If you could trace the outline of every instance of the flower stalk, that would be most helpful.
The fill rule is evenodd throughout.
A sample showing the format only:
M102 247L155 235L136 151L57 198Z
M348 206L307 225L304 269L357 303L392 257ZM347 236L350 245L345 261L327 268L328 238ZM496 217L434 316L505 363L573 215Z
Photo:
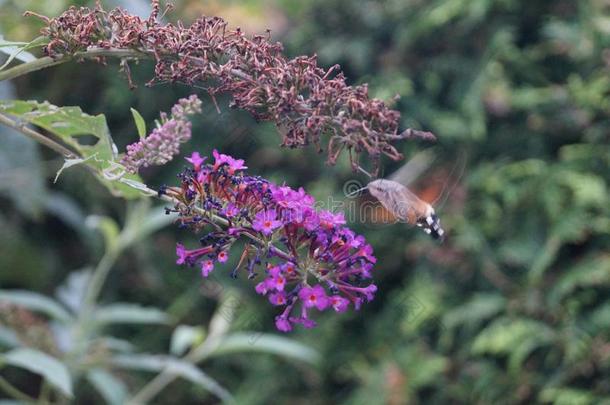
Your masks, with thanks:
M16 130L31 139L53 150L69 160L78 157L75 153L59 143L29 128L24 124L12 119L8 116L0 112L0 123Z

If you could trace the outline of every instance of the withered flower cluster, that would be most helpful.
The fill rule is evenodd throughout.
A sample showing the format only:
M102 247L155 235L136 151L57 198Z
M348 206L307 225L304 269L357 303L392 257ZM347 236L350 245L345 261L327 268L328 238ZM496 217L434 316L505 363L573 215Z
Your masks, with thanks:
M153 56L156 61L154 78L148 83L173 82L203 85L212 97L219 92L228 92L233 96L232 107L247 109L256 119L274 121L283 137L282 146L299 147L312 144L322 151L321 135L328 135L328 162L333 165L342 151L347 150L354 168L358 168L358 157L361 152L368 153L376 169L382 154L396 160L403 158L391 142L414 137L433 139L432 133L409 129L399 131L400 113L391 109L381 100L369 98L367 86L348 86L337 64L326 71L318 66L316 57L301 56L290 60L282 55L282 44L270 42L268 36L256 35L248 38L241 30L229 30L225 21L218 17L201 17L188 28L179 22L175 25L159 22L159 0L152 0L152 14L146 20L131 14L120 8L106 11L99 6L92 9L72 7L56 18L42 17L47 25L41 32L51 41L44 49L47 55L55 58L99 48L138 51L143 56Z

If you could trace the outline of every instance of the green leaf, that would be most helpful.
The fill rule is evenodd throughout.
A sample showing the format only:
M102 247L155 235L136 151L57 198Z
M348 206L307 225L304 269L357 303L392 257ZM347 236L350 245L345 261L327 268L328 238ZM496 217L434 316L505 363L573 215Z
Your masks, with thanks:
M539 322L528 319L512 319L503 317L498 319L482 330L473 343L472 350L475 354L482 354L486 353L497 354L505 354L510 352L527 337L538 332L545 333L551 331L547 326Z
M409 347L397 354L395 361L403 367L406 374L412 376L407 383L410 389L415 389L431 385L439 379L447 370L449 363L448 359L442 356L430 353L423 342L414 342Z
M157 194L156 192L151 190L147 185L140 181L137 175L126 174L117 180L121 183L117 185L120 189L129 190L132 194L136 191L139 192L139 196L145 195L148 196L152 196Z
M578 205L587 206L604 206L607 202L607 191L606 184L603 178L590 173L585 174L569 170L563 170L557 174L557 181L567 187L572 191L574 203Z
M140 113L135 109L134 108L130 108L131 111L135 122L140 139L144 139L146 135L146 125L144 120Z
M72 384L72 380L67 367L62 362L57 359L37 350L26 348L19 348L11 351L3 355L0 358L7 364L22 368L42 376L52 385L68 397L73 397Z
M119 368L132 369L146 371L162 371L172 360L178 360L171 356L143 354L120 354L115 356L110 360L110 364Z
M144 195L156 195L156 192L152 192L142 181L139 175L126 172L124 167L118 163L113 161L108 163L108 165L101 175L96 176L99 181L114 195L128 199L136 199L140 198Z
M77 152L79 156L73 159L68 159L60 171L77 164L85 164L90 167L98 180L105 185L112 194L126 198L140 198L143 192L126 183L142 184L139 176L127 173L121 165L116 162L118 151L111 137L104 115L91 116L85 113L78 107L59 107L46 102L14 100L0 100L0 111L14 116L19 119L42 128L59 138L65 144Z
M214 394L224 402L229 403L233 402L233 398L229 392L215 380L194 365L183 361L172 361L167 368L170 373L177 375L193 383Z
M93 272L92 268L88 267L80 270L71 271L62 284L56 289L55 294L58 300L74 313L78 313L82 305L86 291L86 287L90 280Z
M590 314L590 320L589 324L593 326L597 330L610 330L610 302L605 302L593 310Z
M521 319L499 318L483 329L476 338L472 346L472 352L475 354L484 354L509 355L509 371L517 373L519 367L535 349L543 346L552 344L555 338L555 331L543 323L529 319Z
M138 354L129 355L119 355L112 358L111 363L116 366L122 368L159 372L164 371L183 378L211 392L225 402L232 402L232 397L230 393L217 382L199 369L195 365L171 356Z
M225 336L209 356L217 356L231 353L254 352L273 354L302 361L311 364L317 364L320 360L319 353L313 349L307 346L285 337L257 332L246 333L242 332Z
M594 341L592 335L591 335L577 324L569 323L562 328L562 347L564 355L563 359L566 364L579 364L588 361L591 357L595 355Z
M23 47L13 46L3 46L0 48L0 52L7 54L9 57L1 67L0 65L0 70L3 70L5 68L15 59L19 60L23 62L31 62L37 59L34 55L26 51L25 51Z
M450 347L459 336L458 327L468 333L473 333L479 330L482 323L497 315L506 307L506 299L502 296L498 294L486 293L480 293L475 295L469 300L462 304L446 311L442 318L442 332L441 339L443 347Z
M562 245L567 242L577 242L584 239L589 232L593 223L589 214L578 211L569 211L563 213L555 222L550 232L550 236L534 262L530 271L529 276L530 280L537 282L541 280L544 273L553 263L557 256Z
M548 295L549 302L552 306L556 306L572 292L578 288L591 287L598 287L602 288L610 285L610 257L604 253L585 258L572 265L569 270L560 277L554 284Z
M205 331L201 326L197 327L186 325L179 325L174 331L171 338L170 348L170 352L175 355L180 356L184 354L190 347L197 345L203 342L205 335Z
M144 307L137 304L123 303L118 303L102 307L96 310L93 316L95 321L101 324L115 324L120 323L143 324L165 324L169 322L169 316L164 312L156 308Z
M18 337L16 333L11 329L7 327L0 325L0 345L11 348L19 346L20 342Z
M104 369L96 368L87 372L87 379L91 384L100 394L108 405L119 405L124 404L128 394L126 385L120 380Z
M56 301L48 297L33 292L22 290L0 290L0 303L4 302L24 307L30 310L43 313L53 318L65 323L69 323L73 320L72 316L67 312L65 308Z
M112 250L117 248L119 240L120 230L118 225L115 220L109 217L93 215L86 218L86 222L87 226L100 231L103 235L107 250Z
M102 336L97 339L100 345L106 349L113 352L124 353L131 353L135 351L135 347L131 342L121 339L110 336Z
M549 388L545 388L539 395L539 400L544 403L552 403L555 405L582 405L597 404L600 399L595 397L591 392L581 389L565 387L553 387Z
M28 50L45 45L49 40L45 37L39 37L28 43L7 41L0 35L0 52L7 54L9 57L1 67L0 65L0 70L2 70L8 66L15 58L23 62L30 62L38 59L32 54L26 51Z
M496 294L491 294L479 293L463 304L447 312L443 317L443 325L449 328L452 328L464 324L472 325L492 317L502 310L506 304L506 299L500 295Z
M401 317L400 324L401 330L407 333L415 335L419 333L420 329L428 322L440 315L441 303L441 294L439 289L441 285L433 280L428 275L420 274L415 277L406 289L402 290L394 299L394 305Z
M104 161L113 160L115 154L113 150L114 144L111 138L104 115L91 116L85 113L78 107L58 107L47 102L12 100L0 101L0 111L13 115L27 122L40 127L59 137L62 141L82 153L82 158L96 157L95 164L101 168L105 167ZM90 140L86 137L94 137Z

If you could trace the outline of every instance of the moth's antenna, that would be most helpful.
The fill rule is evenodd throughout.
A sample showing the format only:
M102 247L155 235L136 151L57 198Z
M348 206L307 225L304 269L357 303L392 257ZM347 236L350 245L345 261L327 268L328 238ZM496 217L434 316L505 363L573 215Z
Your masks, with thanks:
M373 178L373 176L368 172L364 169L358 165L357 167L359 171L360 171L364 174L368 176L369 178ZM366 190L366 187L365 188Z
M413 156L410 160L388 177L389 180L392 180L407 186L420 176L423 172L429 168L438 157L434 152L434 149L426 149L426 150L419 152Z
M367 187L369 186L365 186L365 187L360 188L347 194L346 195L347 198L352 198L350 197L355 196L362 191L363 191L369 188Z

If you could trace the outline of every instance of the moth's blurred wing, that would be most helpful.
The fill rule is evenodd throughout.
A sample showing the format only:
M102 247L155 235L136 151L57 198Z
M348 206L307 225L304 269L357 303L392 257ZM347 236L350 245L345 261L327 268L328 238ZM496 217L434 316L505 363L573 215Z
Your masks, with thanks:
M432 166L433 160L428 161L430 167L425 169L423 165L418 165L424 173L409 185L409 189L413 191L419 199L438 208L442 208L445 203L455 190L464 174L467 161L467 153L462 150L454 160L445 160L437 154L437 162Z
M465 150L461 150L455 164L447 176L445 183L441 191L434 200L430 200L432 204L439 208L442 208L459 185L465 172L468 159L468 154Z
M428 170L436 158L435 154L431 148L418 153L395 172L388 177L388 180L394 181L406 186L410 184L418 178L423 173Z

